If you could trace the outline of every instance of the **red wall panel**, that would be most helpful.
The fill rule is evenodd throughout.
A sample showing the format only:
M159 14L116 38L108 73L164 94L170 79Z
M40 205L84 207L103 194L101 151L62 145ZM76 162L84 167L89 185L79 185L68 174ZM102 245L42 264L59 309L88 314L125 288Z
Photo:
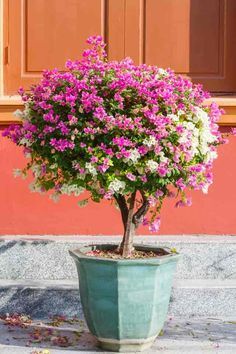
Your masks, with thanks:
M116 235L122 233L122 226L119 213L109 202L104 202L100 205L92 202L86 207L81 209L77 206L76 198L62 196L60 203L55 203L46 196L30 192L28 186L30 179L23 180L13 176L13 169L24 166L24 159L20 150L5 138L0 138L0 234L94 234ZM214 166L214 182L207 195L197 192L193 192L193 205L188 208L174 208L175 201L171 199L165 202L161 214L162 221L160 234L236 234L236 190L235 186L236 178L236 137L231 136L229 144L219 147L219 157ZM138 234L149 234L148 228L141 227Z

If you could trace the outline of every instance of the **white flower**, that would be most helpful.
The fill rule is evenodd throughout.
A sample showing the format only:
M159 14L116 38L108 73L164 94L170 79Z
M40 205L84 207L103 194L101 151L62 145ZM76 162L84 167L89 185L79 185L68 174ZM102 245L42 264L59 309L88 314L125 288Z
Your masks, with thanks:
M79 179L84 180L86 176L86 175L84 172L83 174L79 173L75 176Z
M210 128L208 127L204 127L201 131L199 137L200 142L199 147L201 153L203 154L207 154L210 150L209 145L215 142L216 138L217 139L215 135L211 134Z
M159 154L160 162L166 163L168 160L167 156L166 158L163 151L162 150Z
M200 152L204 155L208 153L209 151L209 145L208 147L207 143L201 143L199 146L199 148Z
M158 71L160 75L166 75L167 73L167 71L162 68L159 68Z
M193 136L198 138L199 136L199 129L195 127L192 132Z
M195 107L195 112L196 112L195 114L199 121L200 120L204 125L204 123L208 123L209 125L209 119L208 115L204 110L199 107Z
M97 174L97 172L96 168L91 164L93 163L87 163L86 162L85 167L88 171L90 173L94 176L98 175Z
M109 185L109 188L108 189L113 193L121 192L125 189L126 183L123 181L121 181L115 178Z
M17 109L17 110L13 112L13 115L20 118L23 118L24 114L24 112L19 109Z
M42 187L38 184L36 183L38 182L33 182L29 184L29 188L31 192L37 192L42 193Z
M173 114L169 114L168 117L172 119L172 121L178 122L179 121L179 117L177 115Z
M133 163L136 163L141 156L137 149L131 149L133 150L129 150L130 154L130 155L128 159L125 159L125 161L131 160Z
M200 134L200 138L203 145L209 143L207 144L215 142L217 139L217 137L211 133L210 120L210 119L207 113L202 109L198 107L195 107L196 113L196 115L201 122L202 124L202 128Z
M17 177L22 175L22 173L21 169L14 169L13 173L14 177Z
M25 138L23 138L19 141L19 145L23 145L27 147L31 146L32 145L32 141L31 143L28 139Z
M22 118L25 118L30 117L31 110L29 102L26 102L25 104L25 108L23 112Z
M205 184L202 188L202 192L205 194L209 193L208 192L209 186L209 184Z
M183 110L178 110L177 114L179 117L183 115L187 115L186 114Z
M204 161L207 163L210 161L212 161L218 157L218 155L216 151L208 151L205 157Z
M57 170L58 166L58 164L57 163L53 163L55 164L50 165L50 169L53 170Z
M184 121L183 124L183 126L187 128L189 130L194 131L195 130L195 126L192 122Z
M59 201L60 197L60 194L56 192L52 194L48 197L51 199L55 202L55 203Z
M216 151L210 151L209 155L210 153L210 156L211 159L215 159L219 156L218 155Z
M32 166L31 169L33 171L35 178L37 178L41 176L42 170L41 165L38 165L36 164Z
M183 132L179 138L179 140L178 140L180 144L184 144L188 142L189 141L188 134L186 131L184 132Z
M149 147L155 146L157 142L155 137L153 136L149 136L149 137L144 139L143 144Z
M28 120L26 119L30 120L30 116L31 110L29 107L28 103L26 103L25 108L22 112L20 109L18 109L12 114L17 117L18 117L23 120Z
M77 184L63 184L61 187L60 191L62 195L63 194L69 195L74 194L75 196L79 196L83 191L84 193L84 188L81 187L76 185Z
M195 154L198 154L199 141L198 137L194 136L193 137L191 143L191 152L193 157Z
M138 167L137 166L137 170L139 174L143 174L144 172L144 167L142 166Z
M161 77L159 76L164 76L168 75L167 71L161 68L158 68L158 74L155 75L155 79L159 79Z
M211 143L215 142L216 138L217 139L215 135L211 134L211 132L209 128L206 127L202 129L201 133L200 138L203 143Z
M153 160L148 160L146 164L146 165L151 172L155 172L156 171L158 167L158 163Z

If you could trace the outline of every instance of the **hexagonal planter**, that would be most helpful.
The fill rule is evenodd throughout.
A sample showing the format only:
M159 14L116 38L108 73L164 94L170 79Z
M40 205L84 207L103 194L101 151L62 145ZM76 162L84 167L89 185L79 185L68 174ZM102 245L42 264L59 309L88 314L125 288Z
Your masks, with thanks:
M84 254L91 250L100 249L114 249L118 245L110 245L98 245L86 246L70 252L76 263L79 277L79 286L82 305L85 317L88 327L91 332L98 340L99 344L103 349L121 352L136 351L141 351L150 347L162 329L167 313L171 290L173 275L179 255L166 251L166 255L143 259L111 259L88 256ZM135 245L135 249L142 250L156 251L159 246L147 245L143 246Z

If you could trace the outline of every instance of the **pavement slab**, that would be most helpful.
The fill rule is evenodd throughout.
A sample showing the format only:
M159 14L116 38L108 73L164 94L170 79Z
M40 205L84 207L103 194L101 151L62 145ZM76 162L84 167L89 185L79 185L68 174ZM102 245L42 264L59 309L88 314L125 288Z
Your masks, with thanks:
M12 280L0 279L0 314L11 313L17 311L21 313L26 313L35 318L43 318L60 313L67 316L77 315L81 310L81 303L79 295L79 291L78 280ZM181 317L190 317L193 315L197 317L227 317L236 314L236 280L230 279L224 281L212 279L185 279L181 280L177 279L174 283L170 300L169 310L168 312L170 316Z
M57 323L58 327L52 326L52 319L36 320L24 327L6 325L4 320L0 320L0 354L53 354L98 353L96 352L109 353L103 351L96 347L97 343L96 339L90 334L82 317L72 323L67 318L66 322ZM198 318L188 319L169 317L166 322L162 333L156 340L152 348L145 353L170 353L174 354L191 353L217 353L236 354L236 322L231 319ZM60 338L66 338L67 347L60 347Z

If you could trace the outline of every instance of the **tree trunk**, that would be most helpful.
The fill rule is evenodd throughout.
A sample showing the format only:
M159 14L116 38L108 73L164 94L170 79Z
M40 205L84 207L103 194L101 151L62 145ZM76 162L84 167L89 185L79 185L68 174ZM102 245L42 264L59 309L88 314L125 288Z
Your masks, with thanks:
M143 191L139 191L142 196L142 205L135 211L135 205L136 191L130 195L129 203L124 196L119 194L114 197L120 209L123 223L124 227L124 233L122 241L117 250L122 254L123 257L128 257L131 255L133 248L133 241L135 234L136 230L142 221L144 217L148 211L149 207L149 202Z
M131 255L133 248L133 241L135 233L135 229L136 229L133 219L135 203L136 191L131 195L129 206L127 221L125 227L124 233L124 237L121 245L122 255L124 257L128 257Z

